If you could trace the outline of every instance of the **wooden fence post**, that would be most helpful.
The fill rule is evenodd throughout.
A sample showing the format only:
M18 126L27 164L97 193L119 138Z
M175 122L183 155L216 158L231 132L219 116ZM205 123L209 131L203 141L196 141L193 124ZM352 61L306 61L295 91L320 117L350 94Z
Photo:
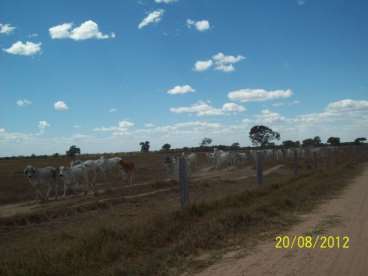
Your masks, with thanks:
M294 151L294 176L297 176L299 172L299 166L298 157L298 153L296 149Z
M179 177L180 191L181 207L184 208L188 206L189 202L188 180L187 173L187 165L186 160L184 157L180 157L179 162Z
M256 176L258 186L263 184L263 160L262 151L258 151L257 149L256 154Z

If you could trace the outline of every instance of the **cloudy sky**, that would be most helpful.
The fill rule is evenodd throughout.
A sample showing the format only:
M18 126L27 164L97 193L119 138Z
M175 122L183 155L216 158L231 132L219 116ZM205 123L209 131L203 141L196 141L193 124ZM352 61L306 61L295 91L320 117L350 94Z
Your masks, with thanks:
M248 132L254 124L264 124L280 132L282 139L303 139L319 135L324 140L330 136L339 136L344 141L368 135L368 16L368 2L363 0L285 0L281 1L261 0L198 0L52 1L0 0L0 156L27 154L48 154L65 151L72 143L80 146L83 152L105 152L138 150L140 141L149 140L155 150L166 142L175 146L196 146L204 136L213 138L215 144L230 144L237 141L242 145L249 145Z

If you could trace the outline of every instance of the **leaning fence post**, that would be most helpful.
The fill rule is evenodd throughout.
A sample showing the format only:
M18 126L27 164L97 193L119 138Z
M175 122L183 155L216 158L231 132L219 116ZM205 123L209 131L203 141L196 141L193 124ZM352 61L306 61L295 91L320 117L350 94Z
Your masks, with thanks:
M188 181L187 174L187 165L186 160L184 157L180 157L179 162L179 175L180 193L181 207L184 208L188 205L189 201Z
M256 172L257 184L261 185L262 183L263 185L263 163L262 152L260 151L256 151Z
M294 175L297 176L299 171L298 153L297 150L294 150Z

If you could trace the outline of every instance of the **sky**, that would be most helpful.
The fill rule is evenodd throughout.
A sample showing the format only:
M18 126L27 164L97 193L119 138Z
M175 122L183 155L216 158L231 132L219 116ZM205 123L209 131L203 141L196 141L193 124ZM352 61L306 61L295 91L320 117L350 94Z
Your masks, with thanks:
M175 147L197 146L204 137L212 138L214 144L231 144L238 141L242 146L250 145L248 134L252 126L262 124L280 132L282 140L301 140L319 135L324 142L330 136L341 137L342 142L368 136L368 16L368 2L363 0L203 0L48 1L0 0L0 156L63 153L72 145L78 145L84 153L118 152L139 150L139 142L149 140L153 149L160 149L165 142Z

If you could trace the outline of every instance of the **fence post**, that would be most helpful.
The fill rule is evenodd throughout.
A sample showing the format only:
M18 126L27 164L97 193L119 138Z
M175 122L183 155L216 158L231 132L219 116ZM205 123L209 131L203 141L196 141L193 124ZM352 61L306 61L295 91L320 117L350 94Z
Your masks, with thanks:
M256 154L256 173L257 183L258 185L262 185L263 183L263 160L262 151L258 151L257 149Z
M181 207L184 208L188 206L189 200L188 182L187 171L187 165L185 157L180 157L179 162L179 175L180 193Z
M294 151L294 176L297 176L299 172L299 170L298 153L296 149Z

